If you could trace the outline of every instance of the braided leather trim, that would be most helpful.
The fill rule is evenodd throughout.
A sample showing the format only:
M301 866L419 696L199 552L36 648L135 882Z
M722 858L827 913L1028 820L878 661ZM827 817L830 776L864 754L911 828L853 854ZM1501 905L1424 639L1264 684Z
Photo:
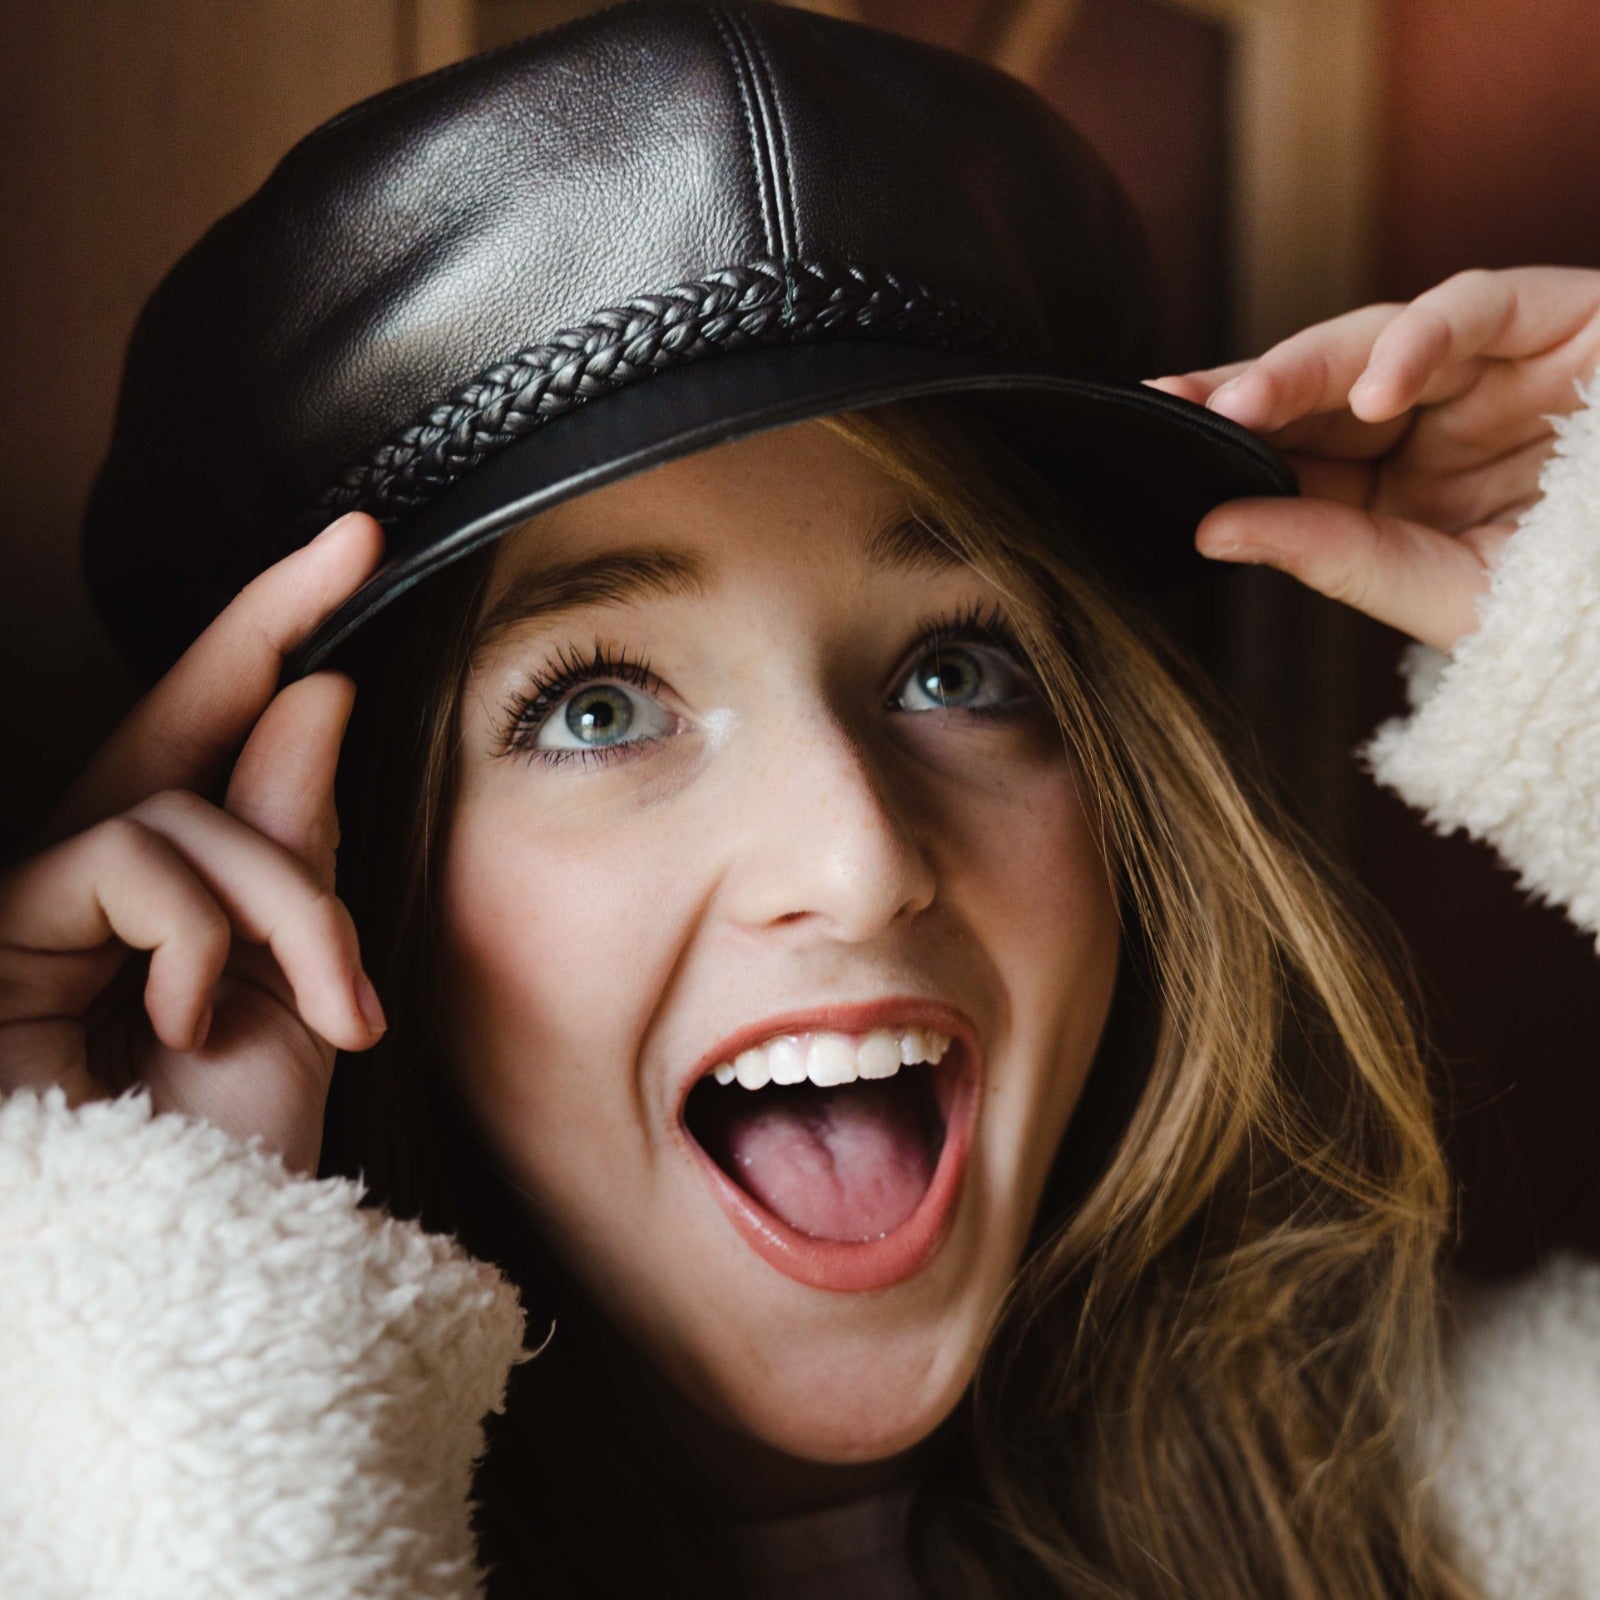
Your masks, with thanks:
M605 309L485 370L372 449L336 479L319 499L318 516L360 508L390 522L424 504L495 452L583 401L705 356L750 346L837 337L861 337L1008 353L1015 347L986 316L908 276L886 269L816 261L756 259Z

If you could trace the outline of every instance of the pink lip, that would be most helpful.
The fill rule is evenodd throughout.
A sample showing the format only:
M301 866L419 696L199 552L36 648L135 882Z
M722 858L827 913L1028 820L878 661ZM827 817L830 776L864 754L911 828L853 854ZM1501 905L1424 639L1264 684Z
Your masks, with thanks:
M783 1274L810 1287L836 1291L862 1291L890 1286L916 1273L931 1259L945 1239L960 1195L976 1117L984 1064L976 1029L963 1012L942 1003L907 997L892 997L867 1003L825 1007L780 1015L739 1030L709 1051L686 1077L678 1096L678 1129L699 1163L718 1204L754 1251ZM849 1241L822 1240L793 1229L736 1185L689 1133L682 1117L689 1090L713 1067L777 1035L821 1031L864 1033L879 1027L925 1026L949 1034L954 1042L944 1061L957 1067L953 1091L945 1107L946 1137L931 1183L913 1213L894 1231L877 1240Z

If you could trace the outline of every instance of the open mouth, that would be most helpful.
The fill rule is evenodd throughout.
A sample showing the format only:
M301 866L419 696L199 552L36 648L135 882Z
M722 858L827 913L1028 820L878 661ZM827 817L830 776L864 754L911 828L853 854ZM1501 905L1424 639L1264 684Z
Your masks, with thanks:
M975 1055L964 1027L958 1033L923 1023L883 1026L857 1033L822 1031L775 1034L712 1067L694 1082L682 1106L682 1124L722 1206L757 1251L789 1275L819 1288L856 1289L885 1286L915 1272L940 1244L958 1197L975 1107Z

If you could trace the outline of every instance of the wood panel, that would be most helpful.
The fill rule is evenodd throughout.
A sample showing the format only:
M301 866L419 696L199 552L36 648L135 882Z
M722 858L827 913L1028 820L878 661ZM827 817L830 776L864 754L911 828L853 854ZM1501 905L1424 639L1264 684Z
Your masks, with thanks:
M467 11L460 0L147 0L56 0L0 7L0 200L8 233L0 261L0 486L5 496L5 581L0 587L0 672L25 691L8 697L5 716L8 759L0 765L0 844L43 805L130 701L132 692L87 607L77 558L77 519L109 430L122 351L140 305L167 268L211 221L251 192L295 139L335 111L424 65L465 38L450 39L448 10ZM196 405L225 403L212 374L195 374Z

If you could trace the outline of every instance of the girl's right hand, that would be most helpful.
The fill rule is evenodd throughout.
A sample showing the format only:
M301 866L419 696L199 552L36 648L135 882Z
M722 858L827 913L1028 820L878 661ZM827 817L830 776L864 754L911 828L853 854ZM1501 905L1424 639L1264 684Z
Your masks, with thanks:
M349 677L324 670L277 690L283 658L370 575L382 553L382 530L371 517L353 512L249 583L117 728L45 822L37 850L0 876L0 1093L59 1084L73 1106L144 1085L156 1110L198 1116L242 1138L255 1133L297 1171L315 1173L335 1050L369 1049L385 1028L381 1007L361 965L355 924L335 892L334 772L355 692ZM221 807L202 797L242 742ZM119 979L138 951L150 952L142 990Z

